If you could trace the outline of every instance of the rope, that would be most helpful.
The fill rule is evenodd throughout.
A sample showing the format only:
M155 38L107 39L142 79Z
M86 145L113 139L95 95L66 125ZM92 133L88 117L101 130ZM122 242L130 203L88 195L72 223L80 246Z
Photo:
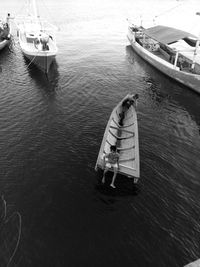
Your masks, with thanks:
M21 234L21 229L22 221L21 216L19 212L15 212L6 220L6 224L14 215L18 215L19 219L19 229L17 243L11 257L10 258L8 262L7 267L9 267L10 264L18 248L20 240Z
M32 63L36 57L38 55L36 54L30 62L27 67L29 67ZM39 54L39 51L38 52Z
M167 10L155 16L155 18L159 18L158 17L167 13L170 12L175 9L181 5L183 4L182 3L178 4L178 5Z
M10 217L6 218L7 212L7 207L6 202L3 195L1 196L4 206L4 212L3 223L4 225L8 223L11 218L16 215L18 216L19 220L18 236L16 245L14 250L10 258L9 259L9 260L6 267L9 267L12 260L18 248L21 236L21 230L22 220L21 216L19 212L14 212Z

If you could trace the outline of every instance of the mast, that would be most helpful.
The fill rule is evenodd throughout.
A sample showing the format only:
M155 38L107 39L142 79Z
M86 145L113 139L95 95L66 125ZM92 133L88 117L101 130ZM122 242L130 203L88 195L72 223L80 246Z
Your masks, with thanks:
M35 0L32 0L33 10L34 16L37 20L38 17L37 12L36 4Z
M25 1L27 2L26 6L28 15L34 17L37 21L38 16L37 11L36 4L35 0L29 0Z

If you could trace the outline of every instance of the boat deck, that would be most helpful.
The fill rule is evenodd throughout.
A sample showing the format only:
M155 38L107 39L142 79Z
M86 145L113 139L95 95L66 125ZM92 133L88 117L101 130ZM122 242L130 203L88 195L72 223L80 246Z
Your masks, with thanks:
M20 42L24 49L31 52L36 53L38 52L38 56L41 53L49 54L58 52L57 51L56 46L54 42L50 37L47 44L48 45L48 49L42 49L42 45L40 42L38 45L34 43L35 39L36 38L29 39L31 40L27 39L24 33L21 33L20 36Z
M104 155L110 152L110 145L116 145L120 156L119 159L119 168L118 172L131 178L140 178L139 161L139 153L138 132L137 117L136 112L133 106L132 106L127 110L123 119L123 124L121 121L121 117L120 115L122 111L121 108L121 101L116 108L114 108L107 125L104 135L99 153L97 160L95 169L97 170L98 167L103 169L104 167L103 159Z
M171 61L167 60L166 56L165 56L159 51L152 51L152 55L153 54L159 57L168 62L169 62Z
M41 46L42 45L38 45L38 49L34 44L35 43L28 43L23 41L23 45L26 50L31 51L35 53L38 52L38 53L41 52L51 53L56 52L56 50L54 44L50 43L52 42L48 43L48 45L49 49L47 50L43 50Z
M182 59L182 64L178 59L177 66L180 67L180 70L188 73L199 74L200 74L200 57L199 53L196 57L195 62L195 69L191 69L191 65L193 60L193 54L185 52L182 52L179 54ZM146 42L144 44L141 39L142 38L137 38L136 41L148 51L162 59L169 63L173 64L172 57L165 51L161 48L159 47L157 50L153 51L147 48L145 48ZM187 62L188 63L184 64L184 59L186 63ZM175 55L174 58L173 60L175 59ZM175 52L173 53L175 54Z

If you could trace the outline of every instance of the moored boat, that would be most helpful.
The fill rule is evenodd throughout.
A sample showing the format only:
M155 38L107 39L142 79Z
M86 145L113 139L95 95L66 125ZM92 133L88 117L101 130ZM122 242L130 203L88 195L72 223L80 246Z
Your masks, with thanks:
M135 52L142 57L142 58L164 74L199 93L200 93L200 58L199 43L200 41L198 37L190 33L177 29L170 27L159 25L152 27L146 29L140 26L132 24L128 26L128 32L127 36L130 43Z
M24 17L20 17L16 18L18 31L19 44L23 53L25 57L29 60L30 64L34 64L45 73L48 73L50 67L52 63L55 59L57 52L57 47L55 39L55 27L51 24L43 20L38 16L35 1L27 1L27 9L29 10L28 15Z
M119 154L119 166L118 173L126 176L130 178L134 178L134 182L136 182L140 176L139 146L138 129L137 116L134 104L130 106L122 116L123 110L122 103L125 103L125 101L132 98L132 95L128 95L122 100L118 104L113 110L107 124L103 138L98 156L96 163L95 169L98 170L97 168L104 169L104 163L103 159L104 155L110 152L110 146L115 145Z
M1 50L5 47L10 44L11 39L11 35L10 20L10 14L8 14L6 20L7 21L1 21L0 19L0 50Z

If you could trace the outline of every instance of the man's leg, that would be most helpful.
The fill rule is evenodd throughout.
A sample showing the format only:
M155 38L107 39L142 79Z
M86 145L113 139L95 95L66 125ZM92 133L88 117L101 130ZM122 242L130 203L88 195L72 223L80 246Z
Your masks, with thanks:
M118 169L115 167L114 168L114 173L111 184L110 185L111 187L116 188L114 184L117 174Z
M107 167L105 167L102 180L102 183L105 183L105 174L108 172L109 168Z

